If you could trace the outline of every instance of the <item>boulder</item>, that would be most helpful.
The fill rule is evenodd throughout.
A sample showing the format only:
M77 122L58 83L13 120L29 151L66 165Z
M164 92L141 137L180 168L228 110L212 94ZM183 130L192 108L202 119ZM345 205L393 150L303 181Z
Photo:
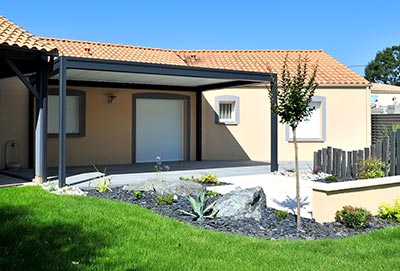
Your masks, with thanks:
M252 188L248 188L239 190L234 190L226 194L221 198L217 200L214 209L218 210L217 217L231 217L237 219L252 218L258 221L261 220L267 208L266 203L266 197L262 187L256 187Z
M192 195L192 194L197 195L203 190L203 186L198 183L188 181L174 180L167 180L150 179L142 181L138 181L123 187L123 190L134 191L154 191L160 194L171 194L183 196Z

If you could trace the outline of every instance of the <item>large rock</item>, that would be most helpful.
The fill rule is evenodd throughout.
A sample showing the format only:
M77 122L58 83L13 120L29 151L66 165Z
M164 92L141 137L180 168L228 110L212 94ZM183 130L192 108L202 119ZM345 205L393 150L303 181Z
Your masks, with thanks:
M203 190L203 186L200 184L194 182L177 180L169 180L147 179L149 180L140 181L124 186L122 190L135 191L137 190L142 191L154 191L160 194L168 194L181 195L183 196L192 194L197 195Z
M252 218L258 221L262 220L262 214L265 213L267 207L266 204L266 197L264 192L261 187L253 187L255 188L250 188L238 190L234 190L228 193L221 198L217 200L214 209L219 210L217 214L218 217L232 217L236 219L248 218Z

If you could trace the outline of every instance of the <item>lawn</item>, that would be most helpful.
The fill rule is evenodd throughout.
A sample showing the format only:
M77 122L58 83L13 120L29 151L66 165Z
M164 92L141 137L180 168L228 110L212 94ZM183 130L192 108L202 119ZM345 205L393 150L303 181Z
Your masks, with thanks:
M400 227L377 231L370 234L337 240L303 241L270 241L202 230L155 214L150 211L134 205L88 197L70 196L57 196L44 191L37 187L0 188L0 270L192 270L356 270L398 270L400 265Z

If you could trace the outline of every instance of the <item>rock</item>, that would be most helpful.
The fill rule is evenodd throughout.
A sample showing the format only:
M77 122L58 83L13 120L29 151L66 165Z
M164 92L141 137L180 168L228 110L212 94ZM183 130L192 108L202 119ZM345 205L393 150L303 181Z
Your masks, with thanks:
M160 194L171 194L184 196L187 195L193 195L191 194L197 195L203 190L203 186L200 184L194 182L177 180L167 180L169 181L154 179L149 179L144 181L140 181L123 187L123 190L132 191L137 191L135 190L144 191L154 191Z
M214 209L218 210L217 217L234 217L235 219L239 219L252 218L258 221L262 219L263 215L266 211L266 197L264 192L261 187L253 187L255 188L250 188L238 190L234 190L228 193L221 198L217 200Z

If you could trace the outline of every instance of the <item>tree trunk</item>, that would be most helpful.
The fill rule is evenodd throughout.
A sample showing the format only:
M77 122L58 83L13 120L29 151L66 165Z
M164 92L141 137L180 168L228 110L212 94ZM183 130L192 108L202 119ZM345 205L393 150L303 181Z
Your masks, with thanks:
M299 168L298 155L298 148L296 132L296 128L294 128L292 127L293 138L295 153L295 167L296 187L296 191L297 211L297 231L301 231L301 207L300 188Z

